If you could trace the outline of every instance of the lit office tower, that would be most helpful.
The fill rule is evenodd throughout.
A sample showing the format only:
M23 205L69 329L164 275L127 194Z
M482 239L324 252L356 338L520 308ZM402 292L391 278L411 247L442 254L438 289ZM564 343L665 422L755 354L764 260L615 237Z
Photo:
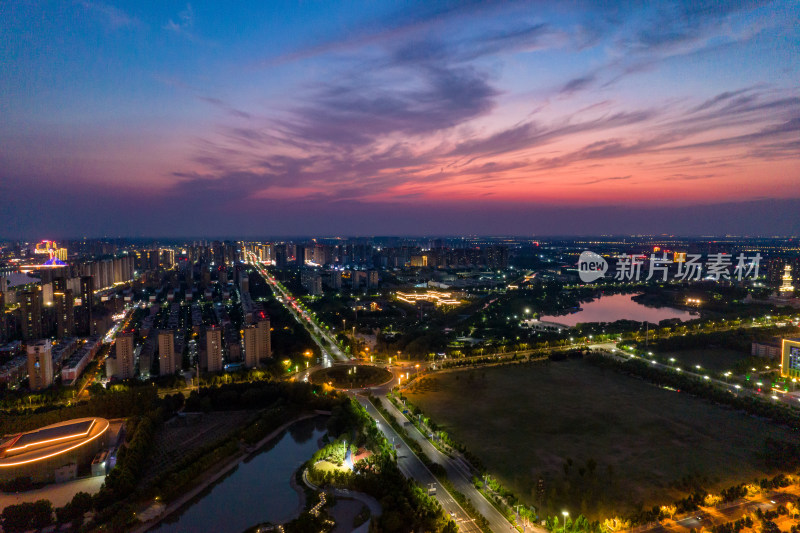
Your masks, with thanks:
M42 316L40 291L36 290L24 291L21 295L20 305L22 320L22 336L24 340L33 340L41 338L42 334L42 326L41 321Z
M258 331L256 325L249 325L244 328L243 333L243 338L245 357L245 366L248 368L253 368L257 366L259 361L258 336Z
M263 311L259 311L257 315L257 324L256 322L257 333L256 337L257 341L258 360L263 361L271 356L271 342L270 319Z
M159 331L158 338L159 362L159 375L170 375L175 373L176 369L176 357L174 347L174 333L170 330Z
M91 276L82 276L80 280L81 306L81 319L80 328L82 332L88 335L91 335L93 327L92 307L94 291L94 278Z
M52 384L53 378L53 365L51 349L52 347L49 341L45 340L40 340L27 344L27 364L30 389L35 391L46 388Z
M73 336L75 328L74 319L74 299L72 290L66 289L61 292L54 292L55 308L57 315L57 337L61 339L67 338Z
M215 326L212 326L206 329L206 340L207 368L209 372L218 372L222 370L222 340L221 329Z
M114 376L120 379L130 379L134 377L134 338L133 333L129 332L119 334L116 338L115 343L116 362Z

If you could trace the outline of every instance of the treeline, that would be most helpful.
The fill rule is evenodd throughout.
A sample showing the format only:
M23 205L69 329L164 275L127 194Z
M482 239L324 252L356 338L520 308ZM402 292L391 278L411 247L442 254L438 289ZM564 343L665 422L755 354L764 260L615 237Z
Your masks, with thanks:
M737 351L750 353L752 342L764 340L777 336L797 333L798 328L791 326L785 327L753 328L742 327L725 331L679 335L658 339L655 343L651 342L649 346L650 351L669 352L717 346Z
M130 498L134 493L144 472L147 461L154 444L156 427L161 421L164 414L163 408L145 416L133 418L129 420L127 435L130 437L125 446L119 448L116 467L109 472L101 489L95 496L93 502L96 513L94 520L95 524L110 523L113 527L124 527L132 523L134 519L132 503Z
M350 399L348 403L342 403L335 411L328 429L341 432L333 436L340 437L349 434L355 443L363 442L371 445L374 455L356 464L352 472L337 471L324 471L314 468L314 463L331 455L336 443L314 455L307 465L308 476L315 484L342 487L369 494L379 501L383 510L381 516L375 518L372 527L377 531L388 532L421 531L443 533L457 533L457 526L444 512L439 503L431 497L411 479L407 479L399 470L389 444L372 419L360 404Z
M286 402L305 406L310 409L329 409L339 401L335 397L324 393L321 387L307 383L297 382L262 381L249 383L235 383L214 387L203 387L198 391L194 389L186 400L185 409L190 412L197 411L207 412L211 411L252 410L270 407L277 400L283 398Z
M27 502L19 504L7 506L1 514L3 531L7 533L19 533L33 529L40 530L53 524L53 507L51 501L42 499L35 502Z
M579 514L574 520L567 514L560 523L558 516L551 516L546 519L545 528L554 533L561 531L564 533L599 533L604 530L598 521L590 521L584 516Z
M5 411L0 414L0 435L17 433L33 430L48 425L71 419L88 417L119 418L144 415L151 411L158 400L157 393L155 387L143 385L118 388L112 390L100 389L90 400L64 407L45 407L31 411Z
M77 390L75 387L65 386L53 387L37 392L29 392L26 388L8 389L8 383L0 383L0 408L7 412L19 409L23 411L31 409L34 406L39 407L55 403L72 400Z
M443 486L448 490L475 522L483 531L490 531L487 520L474 506L466 496L455 490L455 487L448 478L446 470L442 465L431 460L424 452L420 444L409 435L407 431L383 405L379 398L369 397L371 402L379 411L401 437L409 448L413 451Z
M354 466L354 472L336 471L321 471L310 465L308 469L309 478L316 484L341 487L369 494L378 500L383 509L382 515L374 520L376 531L389 532L421 531L443 533L456 533L457 525L447 517L440 505L412 480L408 479L402 474L391 456L385 455L374 455Z
M151 454L157 428L184 405L184 397L178 393L159 400L155 387L143 386L103 392L81 405L68 408L26 415L20 420L3 419L1 423L16 422L17 431L37 427L65 419L87 416L102 416L108 418L128 417L125 443L118 449L116 467L110 471L100 491L88 500L80 494L64 507L54 510L59 524L73 522L73 530L79 527L87 510L95 510L95 516L89 527L97 527L105 523L112 531L124 531L136 522L132 507L135 501L157 495L169 500L184 492L189 485L216 463L239 452L242 445L254 444L303 411L334 408L345 400L336 395L317 395L315 387L302 383L257 382L252 384L232 384L213 389L202 389L185 402L188 409L191 402L205 404L205 400L220 410L240 408L265 409L249 425L209 446L196 451L145 486L140 483ZM3 515L4 530L14 532L14 524L28 524L19 530L29 530L33 519L35 507L8 506ZM5 527L7 516L11 529ZM50 508L50 524L52 520L52 504ZM59 418L50 422L55 415Z
M715 403L727 405L735 409L744 411L752 415L768 418L780 424L784 424L795 430L800 429L800 412L781 402L767 401L747 395L736 395L729 391L711 383L685 374L672 371L665 371L639 359L631 359L623 361L597 354L592 354L585 357L586 361L596 366L613 369L623 373L643 378L659 386L668 386L698 396Z
M360 447L366 447L376 454L391 454L392 448L376 425L374 420L359 403L352 399L348 399L333 407L331 416L328 421L327 427L329 435L336 437L349 433L351 442Z

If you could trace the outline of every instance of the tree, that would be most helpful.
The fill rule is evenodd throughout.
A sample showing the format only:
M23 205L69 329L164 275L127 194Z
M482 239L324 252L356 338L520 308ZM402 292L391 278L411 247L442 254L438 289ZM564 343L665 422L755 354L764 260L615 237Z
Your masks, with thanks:
M52 503L48 500L42 499L37 501L33 504L31 526L36 529L41 529L50 525L53 523L53 508Z
M677 511L677 507L674 505L664 505L660 507L660 512L661 516L672 519L674 515L675 515Z
M30 528L33 516L33 503L23 503L21 504L7 506L2 513L2 522L3 530L10 533L19 532L23 532Z

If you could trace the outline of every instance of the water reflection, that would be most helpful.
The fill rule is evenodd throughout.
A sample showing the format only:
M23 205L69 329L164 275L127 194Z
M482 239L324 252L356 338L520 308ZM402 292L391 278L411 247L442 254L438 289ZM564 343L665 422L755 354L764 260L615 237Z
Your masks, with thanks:
M255 455L240 464L236 469L192 500L183 510L172 515L151 531L162 533L194 533L200 531L212 531L220 533L238 533L253 525L264 522L280 523L288 521L300 514L300 496L289 483L295 471L318 449L317 442L325 432L326 417L317 417L296 423L264 447Z
M601 297L590 302L581 304L582 310L575 313L558 316L541 316L540 320L562 324L571 327L579 323L602 322L612 322L623 319L644 322L657 323L662 320L671 319L689 320L697 318L686 311L669 307L652 307L644 305L632 300L633 294L615 294Z

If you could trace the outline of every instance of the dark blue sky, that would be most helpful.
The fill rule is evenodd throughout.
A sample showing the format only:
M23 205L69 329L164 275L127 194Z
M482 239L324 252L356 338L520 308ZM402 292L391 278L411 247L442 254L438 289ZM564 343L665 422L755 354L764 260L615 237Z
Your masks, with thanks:
M0 237L103 235L490 233L707 233L800 234L800 68L799 2L619 2L430 2L152 2L33 2L0 3Z

